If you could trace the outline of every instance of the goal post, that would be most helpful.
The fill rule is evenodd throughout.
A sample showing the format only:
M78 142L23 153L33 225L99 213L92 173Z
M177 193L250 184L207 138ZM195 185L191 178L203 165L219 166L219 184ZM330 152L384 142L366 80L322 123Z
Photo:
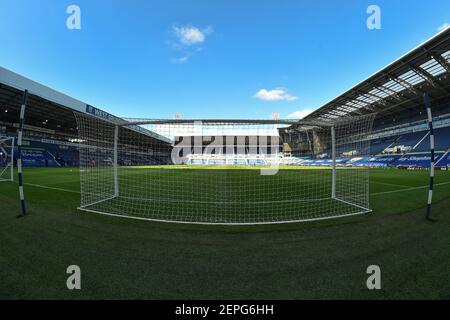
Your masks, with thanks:
M185 223L214 224L261 224L294 222L327 219L370 212L369 201L368 169L357 165L355 161L369 154L369 135L371 131L374 115L370 115L336 120L239 120L207 119L197 120L101 119L88 114L76 113L80 145L81 210L146 220Z
M0 182L10 182L14 181L14 145L15 139L12 137L0 136Z
M119 196L119 192L118 173L118 146L119 130L119 126L115 124L114 130L113 159L114 180L114 196L117 197Z
M336 145L335 128L333 124L331 127L331 146L332 152L331 150L332 170L332 179L331 186L332 190L331 191L331 195L332 199L336 199Z

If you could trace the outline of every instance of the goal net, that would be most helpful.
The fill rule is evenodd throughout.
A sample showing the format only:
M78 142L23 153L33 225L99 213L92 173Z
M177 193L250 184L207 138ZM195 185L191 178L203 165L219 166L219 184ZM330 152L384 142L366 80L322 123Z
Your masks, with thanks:
M80 209L93 212L159 221L212 224L247 224L280 223L324 219L365 213L369 212L369 180L367 168L357 166L355 160L360 159L369 153L368 135L371 131L374 115L363 116L337 121L247 120L181 120L111 119L107 121L90 115L76 113L80 142L81 204Z
M13 176L14 156L13 158L14 152L14 138L0 136L0 182L7 181L13 181Z

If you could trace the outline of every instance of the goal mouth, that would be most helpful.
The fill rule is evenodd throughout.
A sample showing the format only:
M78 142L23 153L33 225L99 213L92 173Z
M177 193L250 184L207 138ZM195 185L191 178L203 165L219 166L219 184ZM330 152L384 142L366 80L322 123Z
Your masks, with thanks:
M284 223L320 220L367 213L370 212L368 193L368 173L366 168L339 165L339 158L366 155L370 149L367 137L371 130L374 115L336 121L260 120L234 120L212 119L195 120L125 119L103 119L84 114L76 113L80 142L81 210L116 216L165 222L228 225Z

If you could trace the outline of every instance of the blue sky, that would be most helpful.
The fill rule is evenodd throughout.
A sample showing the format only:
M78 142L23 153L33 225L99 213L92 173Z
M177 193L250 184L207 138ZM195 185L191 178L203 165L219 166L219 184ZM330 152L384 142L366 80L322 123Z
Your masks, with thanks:
M155 118L173 118L174 113L180 113L183 118L268 118L275 111L284 119L296 112L300 115L319 107L438 32L438 28L450 22L450 0L388 0L384 1L346 0L285 1L251 0L236 1L208 0L201 1L89 0L0 0L0 65L83 101L120 116ZM370 30L366 27L367 7L374 4L381 8L381 30ZM76 4L81 10L81 30L68 30L66 8Z

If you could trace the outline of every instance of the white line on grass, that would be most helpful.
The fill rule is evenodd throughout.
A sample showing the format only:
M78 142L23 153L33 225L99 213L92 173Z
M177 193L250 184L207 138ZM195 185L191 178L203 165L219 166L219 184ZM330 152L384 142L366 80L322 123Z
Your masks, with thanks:
M390 183L386 183L374 181L370 181L370 183L384 185L395 186L409 188L412 186L404 185Z
M410 191L419 189L428 188L429 186L430 185L426 185L424 186L414 187L406 189L402 189L389 191L381 192L370 194L370 196L374 196L386 194L396 193ZM450 184L450 182L442 182L444 183L435 184L435 186L438 186Z
M370 196L376 196L385 194L398 193L426 188L430 187L428 185L424 185L424 186L415 187L404 189L394 190L382 192L374 193L370 194ZM60 191L74 193L80 194L81 192L79 191L48 186L42 185L37 184L25 183L25 185L41 188ZM449 182L446 182L435 184L435 186L447 185L450 184L450 180Z
M47 186L43 185L27 183L24 184L26 185L41 188L54 190L66 192L75 193L80 194L80 191L73 190L60 188Z

